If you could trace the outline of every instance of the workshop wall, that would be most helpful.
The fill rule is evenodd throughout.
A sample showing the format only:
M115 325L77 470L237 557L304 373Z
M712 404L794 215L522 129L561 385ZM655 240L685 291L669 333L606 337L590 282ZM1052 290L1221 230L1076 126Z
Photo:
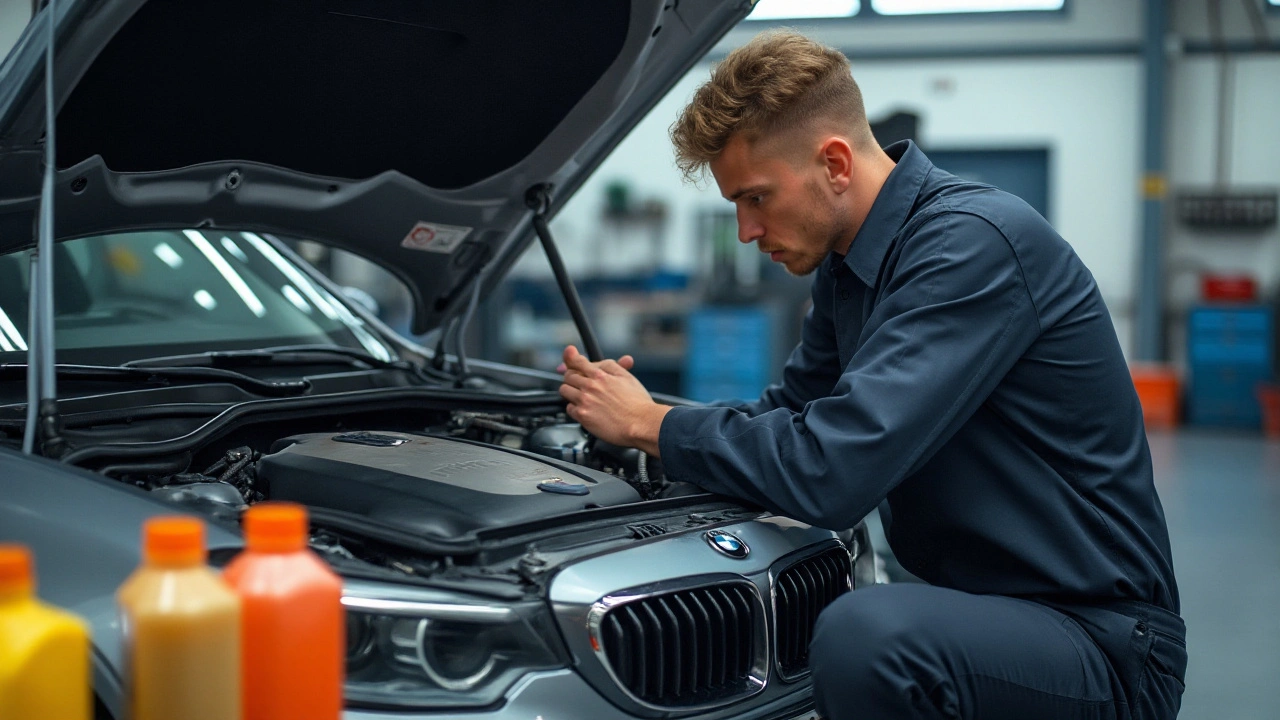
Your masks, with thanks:
M1242 1L1176 0L1170 22L1178 41L1170 46L1174 58L1171 75L1169 115L1169 180L1174 196L1180 189L1204 189L1219 180L1230 189L1280 185L1280 54L1274 50L1280 41L1280 12L1260 8L1258 13L1247 12L1250 5ZM1280 294L1280 229L1273 227L1261 232L1209 232L1192 230L1173 219L1167 228L1171 311L1178 313L1196 300L1198 272L1246 272L1258 279L1262 297ZM1225 105L1226 131L1222 148L1224 177L1218 178L1219 100ZM1205 53L1221 46L1229 49L1226 93L1220 93L1222 55ZM1220 36L1214 37L1213 9L1218 8ZM1262 44L1269 44L1271 52L1247 52Z
M1275 9L1266 7L1268 0L1256 0L1252 2L1240 0L1172 0L1170 16L1170 27L1183 43L1192 45L1203 44L1213 40L1213 14L1216 8L1220 13L1220 26L1222 38L1239 48L1260 39L1260 35L1269 35L1272 41L1280 39L1280 14ZM1250 7L1256 8L1257 12L1249 12Z
M862 63L855 69L872 117L904 107L922 115L921 143L927 148L995 148L1046 147L1050 151L1049 219L1075 249L1093 273L1115 321L1123 344L1127 346L1140 224L1138 182L1141 172L1141 145L1136 141L1141 121L1141 65L1136 59L1104 57L1039 58L950 61Z
M1280 228L1273 226L1264 230L1201 230L1187 227L1172 214L1166 229L1166 271L1171 359L1181 366L1185 361L1184 317L1188 308L1200 300L1200 276L1205 273L1252 276L1257 282L1260 299L1276 299L1280 292ZM1280 54L1235 57L1228 61L1231 90L1226 105L1227 130L1224 147L1225 188L1235 190L1280 186ZM1220 58L1208 54L1181 58L1171 78L1169 168L1171 198L1185 190L1202 190L1214 187L1217 173L1218 94Z
M848 53L873 119L901 109L921 115L920 140L927 149L1048 148L1050 219L1092 269L1110 309L1125 353L1130 352L1141 225L1140 177L1143 129L1142 1L1071 0L1066 13L934 18L869 18L853 22L831 21L795 24L801 30ZM732 210L712 186L699 188L683 184L674 166L666 129L711 68L711 61L695 68L616 151L553 223L574 272L617 275L656 262L676 271L697 271L706 242L697 223L700 212ZM1204 54L1211 41L1208 0L1179 0L1172 4L1167 127L1170 188L1212 184L1217 106L1217 56ZM1228 117L1231 124L1230 183L1276 185L1280 177L1280 141L1275 130L1280 111L1280 54L1236 55ZM1245 270L1258 278L1264 298L1280 287L1280 249L1275 230L1247 237L1207 238L1171 221L1166 229L1172 348L1177 359L1179 316L1197 297L1199 272ZM668 207L661 243L656 246L644 236L629 237L604 223L601 210L608 185L622 181L638 199L658 199ZM1223 2L1221 38L1238 51L1261 36L1241 2ZM712 62L767 27L766 23L743 23L710 54ZM531 252L516 269L520 274L546 276L549 272L539 253ZM1280 39L1280 13L1266 13L1263 31Z
M1091 267L1110 306L1124 347L1129 345L1129 320L1139 231L1139 197L1142 66L1136 55L981 57L983 47L1008 52L1046 44L1106 49L1139 36L1137 4L1076 0L1070 14L1052 19L975 20L877 19L874 28L828 23L800 29L853 55L853 69L873 120L900 109L920 114L922 145L946 149L1048 148L1050 155L1050 218ZM554 227L576 272L617 271L644 249L616 243L599 218L606 185L623 179L638 196L661 198L670 208L662 262L675 270L694 271L706 240L698 236L698 212L731 209L713 187L699 189L684 184L674 167L667 129L696 87L707 78L711 63L697 66L617 150L556 219ZM893 48L952 48L960 58L894 57ZM734 32L711 56L718 57L766 27L761 22ZM539 253L530 252L517 271L540 276L550 273Z
M854 69L872 118L907 109L922 115L921 140L926 147L967 148L1047 147L1050 151L1050 218L1090 266L1115 314L1129 306L1140 217L1136 183L1140 173L1140 149L1134 141L1139 129L1141 68L1137 60L1126 58L1035 59L1003 60L857 62ZM701 66L674 91L615 152L555 221L557 237L582 271L590 271L595 256L619 266L629 260L622 247L592 248L605 185L623 178L641 195L663 197L671 206L670 234L664 259L669 266L690 271L698 255L695 214L700 209L731 209L712 186L700 189L683 184L674 164L666 129L697 85L704 81L710 66ZM522 269L546 273L544 260L526 256Z

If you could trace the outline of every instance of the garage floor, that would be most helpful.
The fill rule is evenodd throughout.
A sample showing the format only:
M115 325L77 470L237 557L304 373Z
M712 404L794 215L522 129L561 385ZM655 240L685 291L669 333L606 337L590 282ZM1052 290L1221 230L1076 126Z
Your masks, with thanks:
M1266 441L1256 434L1184 430L1173 433L1150 433L1157 486L1166 511L1188 634L1189 664L1181 720L1274 720L1280 716L1280 441Z

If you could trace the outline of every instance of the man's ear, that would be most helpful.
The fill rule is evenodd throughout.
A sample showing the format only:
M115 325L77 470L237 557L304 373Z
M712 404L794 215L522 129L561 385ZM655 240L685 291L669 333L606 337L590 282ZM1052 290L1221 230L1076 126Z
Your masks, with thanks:
M827 181L837 194L841 194L847 190L851 184L854 170L854 151L847 140L838 136L832 136L823 141L819 148L819 159L825 170Z

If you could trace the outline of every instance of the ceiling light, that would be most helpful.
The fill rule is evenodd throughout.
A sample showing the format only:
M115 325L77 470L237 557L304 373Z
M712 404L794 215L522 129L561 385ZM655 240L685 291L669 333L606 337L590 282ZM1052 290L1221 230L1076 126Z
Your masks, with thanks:
M855 15L861 7L861 0L759 0L751 14L746 19L751 20L767 20L817 18L845 18Z
M954 13L1036 11L1055 11L1063 9L1065 0L871 0L871 5L875 12L882 15L904 15Z

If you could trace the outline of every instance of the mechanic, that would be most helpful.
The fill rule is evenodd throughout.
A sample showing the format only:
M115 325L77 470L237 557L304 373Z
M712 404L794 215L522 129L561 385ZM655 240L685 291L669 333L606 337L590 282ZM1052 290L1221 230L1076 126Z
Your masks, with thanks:
M740 241L754 244L794 275L816 273L800 341L781 376L756 402L733 406L669 407L657 404L630 371L632 357L592 363L571 346L565 350L561 391L571 416L599 438L660 456L667 475L827 529L848 528L878 506L892 550L904 567L927 583L879 585L843 595L820 615L809 654L817 709L824 718L1175 718L1180 704L1187 655L1170 550L1138 400L1109 315L1093 278L1072 249L1036 211L1012 195L941 172L910 140L879 148L845 56L788 30L763 34L722 60L671 128L678 164L689 179L709 168L723 196L736 205Z

